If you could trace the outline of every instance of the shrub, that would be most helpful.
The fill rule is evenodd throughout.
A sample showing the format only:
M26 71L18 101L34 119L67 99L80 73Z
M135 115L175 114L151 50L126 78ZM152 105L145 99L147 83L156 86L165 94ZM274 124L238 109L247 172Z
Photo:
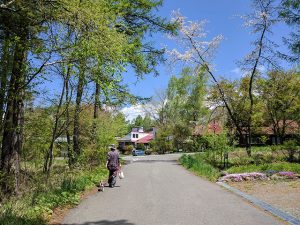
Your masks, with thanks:
M151 155L152 154L152 150L151 149L147 149L146 151L145 149L145 154L147 155Z
M288 140L284 142L284 146L282 147L286 148L284 149L288 151L288 161L290 162L294 162L295 160L294 154L295 155L297 150L298 150L297 142L294 140Z
M203 137L206 143L206 147L205 152L206 152L205 157L205 161L212 165L216 167L220 167L220 169L223 165L224 153L228 153L232 149L230 145L229 144L229 140L225 132L221 134L217 135L207 135Z
M231 158L230 160L230 164L234 166L241 166L246 165L253 164L253 162L254 162L252 158L246 157L234 157L236 158Z
M124 148L124 154L127 155L131 154L131 153L134 148L132 145L126 145Z
M256 165L268 163L273 163L271 162L275 161L275 157L271 154L273 153L268 152L262 153L264 152L257 152L253 154L252 155L253 161Z
M219 171L209 164L204 161L203 157L204 156L200 154L190 155L186 155L184 154L179 160L182 165L186 168L194 172L198 175L206 178L212 181L216 181L220 174Z
M137 144L137 149L146 150L146 148L144 144Z
M102 148L98 149L93 146L90 146L90 148L85 149L80 156L78 160L81 165L85 165L94 166L100 165L105 163L108 150L107 148Z

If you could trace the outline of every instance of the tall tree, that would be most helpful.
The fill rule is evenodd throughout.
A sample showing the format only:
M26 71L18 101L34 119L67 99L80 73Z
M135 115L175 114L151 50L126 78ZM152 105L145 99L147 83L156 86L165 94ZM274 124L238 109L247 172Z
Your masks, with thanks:
M160 129L171 132L174 137L173 141L176 148L178 149L183 148L185 142L190 136L195 125L206 121L207 112L207 108L204 104L206 89L206 75L205 70L199 70L198 68L195 70L191 68L184 68L181 73L179 77L174 76L170 79L167 90L167 98L165 106L162 110L165 110L160 114L165 114L165 119L166 123L160 125Z
M221 97L223 103L240 136L243 136L242 128L234 115L233 109L226 98L226 94L222 88L212 67L211 64L212 57L216 49L223 37L220 35L214 38L210 41L205 41L206 34L204 30L205 21L185 23L185 19L178 11L174 16L173 21L179 22L180 28L180 34L176 38L182 45L184 53L182 53L175 49L169 52L174 62L179 60L192 63L199 68L203 68L208 74L215 84ZM244 17L246 21L245 25L251 27L254 34L258 35L258 39L254 43L254 49L245 59L242 63L245 69L249 72L250 76L248 92L250 104L248 122L248 139L249 141L246 150L249 156L251 154L251 129L253 108L254 104L253 89L253 84L255 77L258 73L259 66L265 63L276 65L269 56L272 55L269 50L273 47L271 42L267 39L267 35L270 31L271 25L276 21L273 19L274 15L273 0L253 0L254 9L255 9L253 13Z

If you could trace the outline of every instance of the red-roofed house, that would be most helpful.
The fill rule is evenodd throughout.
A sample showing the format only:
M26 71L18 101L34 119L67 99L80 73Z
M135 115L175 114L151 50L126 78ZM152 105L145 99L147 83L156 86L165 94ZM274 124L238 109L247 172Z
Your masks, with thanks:
M263 144L262 140L262 136L263 136L267 137L266 144L282 144L284 140L282 139L290 139L299 138L300 132L300 127L297 121L291 120L286 120L284 123L281 119L276 126L272 125L268 126L258 127L254 130L253 129L253 134L251 139L251 143L254 144ZM240 139L240 145L246 145L246 133L245 131L244 137Z
M119 145L119 149L121 150L125 150L125 147L130 145L134 147L137 147L137 144L143 144L147 149L149 146L150 141L152 141L155 135L155 130L153 127L152 131L148 132L144 132L144 131L143 127L138 127L136 128L132 128L132 131L128 134L121 138L117 139Z
M223 132L223 128L219 122L217 121L212 121L205 125L199 125L195 127L193 134L194 136L198 136L210 134L219 134Z

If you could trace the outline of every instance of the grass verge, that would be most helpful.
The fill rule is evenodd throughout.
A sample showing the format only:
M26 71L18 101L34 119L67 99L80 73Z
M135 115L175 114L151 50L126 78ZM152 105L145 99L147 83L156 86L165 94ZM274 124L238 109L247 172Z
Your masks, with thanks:
M228 173L235 173L254 172L264 172L269 170L278 171L278 172L283 171L287 171L291 172L300 173L300 164L294 163L283 162L279 163L273 163L257 165L252 165L236 166L232 167L227 170Z
M180 163L187 169L193 172L197 175L205 178L211 181L216 181L220 175L219 171L215 168L209 164L205 162L203 157L200 152L196 154L192 155L186 155L184 154L179 160Z
M80 194L85 190L90 189L102 179L107 176L107 170L102 167L100 168L95 168L88 170L74 170L71 172L65 174L61 174L61 176L65 176L59 186L53 186L41 182L41 184L37 184L37 188L22 195L22 197L13 197L2 203L0 210L0 224L11 225L43 225L47 223L51 217L54 208L59 207L78 204L80 200Z

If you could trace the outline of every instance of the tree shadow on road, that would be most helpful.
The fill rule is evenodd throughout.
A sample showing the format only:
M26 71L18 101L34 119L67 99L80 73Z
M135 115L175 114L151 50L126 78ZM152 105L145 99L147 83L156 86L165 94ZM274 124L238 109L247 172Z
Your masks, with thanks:
M88 222L82 223L62 224L60 225L136 225L133 223L128 222L128 220L117 220L113 221L109 220L102 220L100 221Z

